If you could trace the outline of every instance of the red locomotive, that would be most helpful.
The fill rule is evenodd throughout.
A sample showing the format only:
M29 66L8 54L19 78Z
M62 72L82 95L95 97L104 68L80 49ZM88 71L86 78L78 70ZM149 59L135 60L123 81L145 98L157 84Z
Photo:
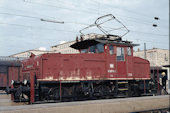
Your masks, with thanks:
M32 54L30 58L22 62L22 75L20 81L12 81L13 87L10 91L12 93L12 97L14 101L27 101L33 103L45 101L49 102L77 100L89 99L108 98L132 96L139 96L145 93L149 93L149 80L151 79L150 74L150 68L149 61L138 57L133 57L133 47L138 45L132 43L128 41L122 41L121 37L114 35L96 35L93 38L83 39L83 37L74 44L71 47L80 51L80 54L68 54L52 53L36 56Z

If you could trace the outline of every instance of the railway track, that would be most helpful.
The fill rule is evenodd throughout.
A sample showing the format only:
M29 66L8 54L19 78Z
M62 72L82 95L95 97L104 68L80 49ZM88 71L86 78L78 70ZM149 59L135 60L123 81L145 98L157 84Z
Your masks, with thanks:
M21 112L28 113L32 112L36 113L45 112L51 112L56 113L54 112L81 113L103 113L122 112L137 112L144 113L153 111L163 111L168 110L169 106L169 95L164 95L160 96L144 97L125 98L117 99L93 100L87 101L69 102L57 103L39 104L28 105L14 106L0 106L0 113L16 113Z

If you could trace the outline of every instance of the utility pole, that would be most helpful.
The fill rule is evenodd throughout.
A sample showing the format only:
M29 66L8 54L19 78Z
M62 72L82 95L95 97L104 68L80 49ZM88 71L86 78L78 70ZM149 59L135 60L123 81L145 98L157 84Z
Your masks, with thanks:
M146 43L144 43L144 57L146 60Z

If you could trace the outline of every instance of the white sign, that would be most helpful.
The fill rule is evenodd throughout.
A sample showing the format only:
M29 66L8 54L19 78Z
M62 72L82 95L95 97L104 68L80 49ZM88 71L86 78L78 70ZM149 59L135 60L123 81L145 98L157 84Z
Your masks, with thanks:
M114 64L110 64L110 68L114 68Z

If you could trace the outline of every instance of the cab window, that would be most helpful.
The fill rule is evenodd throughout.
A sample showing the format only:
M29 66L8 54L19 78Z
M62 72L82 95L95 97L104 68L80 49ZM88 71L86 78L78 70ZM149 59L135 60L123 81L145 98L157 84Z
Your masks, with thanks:
M89 49L81 49L81 53L103 53L104 51L104 44L100 43L99 43L96 45L90 46Z
M117 61L124 61L124 48L121 47L117 47Z
M81 53L87 53L88 51L88 49L81 49Z
M129 47L127 47L127 55L130 56L131 56L131 48Z
M104 51L104 44L100 43L96 45L96 52L99 53L103 53Z
M95 45L93 46L91 46L89 50L89 53L95 53L95 49L96 49Z
M114 53L114 49L112 45L109 46L109 51L110 55L113 55Z

